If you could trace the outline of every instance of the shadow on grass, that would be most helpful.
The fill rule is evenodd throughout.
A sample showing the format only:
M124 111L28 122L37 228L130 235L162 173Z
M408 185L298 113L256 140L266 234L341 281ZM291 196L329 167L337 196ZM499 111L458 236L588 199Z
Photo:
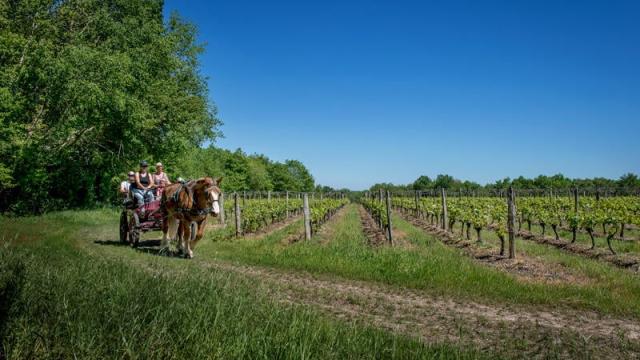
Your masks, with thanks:
M170 257L180 258L185 257L183 253L166 249L160 248L161 240L141 240L138 244L134 249L139 252L152 255ZM127 247L131 244L122 242L115 240L97 240L93 243L100 245L123 247Z
M129 244L125 242L123 242L116 240L95 240L94 243L100 245L119 246L129 246Z

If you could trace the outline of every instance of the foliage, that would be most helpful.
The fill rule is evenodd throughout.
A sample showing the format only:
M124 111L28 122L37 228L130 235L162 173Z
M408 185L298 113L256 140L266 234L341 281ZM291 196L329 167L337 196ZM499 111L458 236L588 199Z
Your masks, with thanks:
M54 1L11 1L0 9L1 34L0 67L0 190L5 198L2 207L12 206L17 211L45 211L50 201L61 200L72 206L81 206L108 199L120 175L133 167L140 159L174 161L183 151L215 138L218 124L214 108L208 101L208 90L204 79L198 72L198 57L203 49L196 42L196 29L175 14L163 23L162 1L128 0L100 1L96 0Z
M196 28L174 13L164 21L162 0L73 0L67 1L33 0L0 2L0 210L18 213L39 213L53 208L90 206L115 199L117 184L124 179L127 171L136 169L139 160L162 161L172 177L225 176L224 188L228 190L254 189L273 190L312 191L314 184L313 178L303 164L293 159L279 164L259 155L248 156L239 150L235 152L200 146L216 141L220 122L216 116L216 108L210 101L205 79L199 72L199 57L204 49L196 41Z
M413 190L428 191L443 188L453 191L457 191L506 190L510 185L516 189L539 190L546 190L550 189L561 190L568 190L576 187L585 189L635 189L640 188L640 180L636 174L629 173L622 176L617 180L601 178L585 179L571 179L561 174L550 176L540 175L534 178L527 178L520 176L514 179L506 178L498 180L493 183L489 183L483 186L475 182L457 179L449 175L443 174L438 175L433 181L429 176L423 175L419 176L413 183L406 185L398 185L390 183L381 183L375 184L369 188L369 191L377 191L381 189L394 191Z

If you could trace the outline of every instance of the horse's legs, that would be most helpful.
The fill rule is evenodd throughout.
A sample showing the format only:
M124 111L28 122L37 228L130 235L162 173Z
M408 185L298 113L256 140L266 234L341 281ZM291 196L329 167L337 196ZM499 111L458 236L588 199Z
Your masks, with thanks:
M185 246L185 257L188 258L193 258L193 253L191 247L191 243L190 239L191 237L191 233L190 224L186 221L181 221L181 226L183 242Z
M168 233L170 229L170 225L169 222L171 221L169 217L165 215L163 215L163 220L162 227L163 235L161 243L161 247L163 248L167 248L169 244L169 242Z
M162 248L167 248L169 245L169 241L175 238L179 223L175 217L168 217L166 221L163 222L163 237L161 245Z
M177 241L177 249L179 253L183 253L184 247L183 241L184 241L182 225L183 221L179 220L180 221L177 221L176 229L176 233L175 237Z
M197 232L195 238L192 242L191 247L195 249L195 246L202 238L204 234L204 230L206 226L206 217L205 219L198 222L197 223Z

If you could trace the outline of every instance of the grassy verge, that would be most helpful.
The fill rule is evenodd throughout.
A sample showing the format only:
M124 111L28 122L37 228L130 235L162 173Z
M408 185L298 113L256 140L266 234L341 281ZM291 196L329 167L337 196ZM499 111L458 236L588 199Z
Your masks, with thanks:
M261 239L212 242L207 244L200 250L201 256L283 268L335 275L347 278L375 281L398 286L427 290L436 294L479 300L518 304L553 306L564 306L577 309L597 310L603 313L640 317L640 282L631 274L595 261L561 253L555 249L544 250L548 257L555 256L558 261L597 280L587 285L575 284L554 285L521 281L505 273L478 263L464 256L458 251L442 244L429 235L398 217L394 217L394 227L405 234L406 240L418 246L407 248L372 248L366 245L356 208L353 204L347 210L347 214L334 225L332 242L319 244L315 241L285 244L281 241L288 233L298 231L299 222ZM523 251L543 250L540 246L519 242L519 248Z
M124 247L108 246L123 258L100 257L92 240L111 241L104 235L116 233L117 218L113 212L105 210L89 212L64 212L36 218L0 219L0 358L323 358L474 358L478 356L446 345L429 346L410 339L360 325L341 323L320 315L306 307L281 305L262 295L261 284L226 272L201 268L195 263L173 258L148 256ZM145 257L144 266L130 261L132 257Z

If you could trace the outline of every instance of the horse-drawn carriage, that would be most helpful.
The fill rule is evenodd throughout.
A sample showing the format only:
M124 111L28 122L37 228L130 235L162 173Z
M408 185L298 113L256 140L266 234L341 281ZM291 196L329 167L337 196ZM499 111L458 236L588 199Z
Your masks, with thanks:
M125 201L120 217L120 241L135 247L139 245L141 234L148 231L163 230L163 236L160 245L163 249L169 249L169 241L175 238L178 242L178 251L184 253L185 257L192 258L193 254L192 248L203 237L208 215L218 216L220 212L219 199L221 191L218 185L223 178L214 179L210 177L206 177L195 180L183 181L169 185L158 191L162 194L160 199L155 199L138 206L131 196Z
M142 233L153 231L163 231L163 215L161 207L161 201L158 196L155 200L145 203L142 205L137 205L135 201L130 198L123 202L123 208L120 215L119 238L122 243L128 243L133 247L138 247ZM197 224L193 221L190 225L191 229L191 241L196 236Z

